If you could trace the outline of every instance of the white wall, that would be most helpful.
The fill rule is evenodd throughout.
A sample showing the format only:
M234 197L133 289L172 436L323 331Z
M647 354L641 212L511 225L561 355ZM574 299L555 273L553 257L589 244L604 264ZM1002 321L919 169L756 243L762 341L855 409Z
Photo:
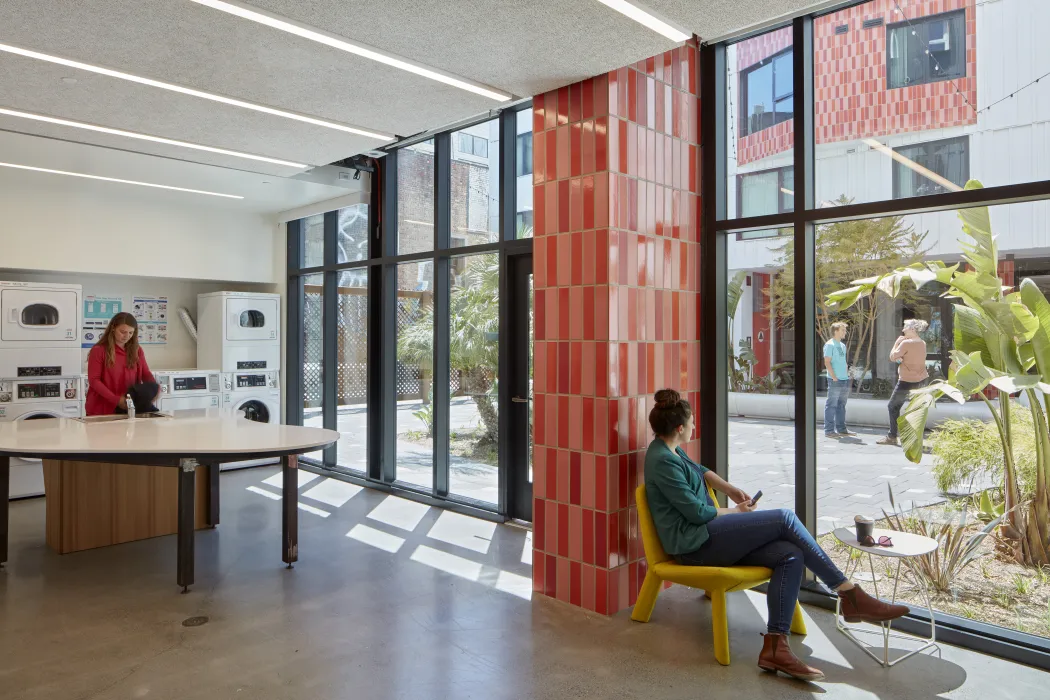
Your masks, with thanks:
M78 284L82 285L84 294L113 297L124 297L124 309L129 309L133 295L149 294L169 297L169 338L165 345L143 345L151 369L179 369L196 367L196 344L178 317L176 310L180 307L185 307L196 320L196 299L198 294L219 291L254 291L277 292L277 285L210 282L154 278L134 276L87 275L83 274L13 271L0 269L0 281L52 282ZM88 349L83 351L83 359L86 364Z
M238 210L235 206L221 207L201 196L167 192L142 194L135 188L56 177L53 182L29 185L15 178L4 177L0 185L0 267L10 269L149 276L168 278L224 280L235 282L274 283L275 258L272 217Z

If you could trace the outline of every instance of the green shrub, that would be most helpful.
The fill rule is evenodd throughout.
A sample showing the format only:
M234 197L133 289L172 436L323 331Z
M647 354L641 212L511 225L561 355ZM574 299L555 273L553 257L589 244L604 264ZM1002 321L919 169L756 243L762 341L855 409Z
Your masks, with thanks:
M1003 477L1003 449L999 434L994 423L973 419L948 419L936 428L930 438L934 460L933 472L939 489L946 493L957 487L966 485L977 477L988 475L997 486L1001 486ZM1030 411L1022 406L1015 404L1011 413L1011 421L1014 455L1018 468L1019 483L1022 500L1033 496L1035 484L1035 435Z

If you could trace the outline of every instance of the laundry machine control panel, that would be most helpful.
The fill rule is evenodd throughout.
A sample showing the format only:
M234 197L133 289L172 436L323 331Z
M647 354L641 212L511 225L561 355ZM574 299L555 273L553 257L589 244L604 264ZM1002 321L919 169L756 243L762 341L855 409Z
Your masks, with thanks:
M29 402L45 400L74 400L80 398L80 380L67 378L51 382L42 382L38 381L26 382L14 380L0 380L0 404L16 402Z
M19 366L17 369L17 377L38 377L61 376L62 370L62 366Z

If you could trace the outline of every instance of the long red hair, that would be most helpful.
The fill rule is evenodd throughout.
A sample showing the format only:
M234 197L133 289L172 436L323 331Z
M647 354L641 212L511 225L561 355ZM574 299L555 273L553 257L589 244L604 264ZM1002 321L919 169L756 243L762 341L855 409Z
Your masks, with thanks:
M126 366L131 369L137 366L139 350L139 333L137 321L133 315L127 312L120 312L113 316L97 343L104 348L106 359L105 363L107 367L114 365L116 344L115 331L120 325L126 325L134 329L131 339L125 344L124 349L126 353Z

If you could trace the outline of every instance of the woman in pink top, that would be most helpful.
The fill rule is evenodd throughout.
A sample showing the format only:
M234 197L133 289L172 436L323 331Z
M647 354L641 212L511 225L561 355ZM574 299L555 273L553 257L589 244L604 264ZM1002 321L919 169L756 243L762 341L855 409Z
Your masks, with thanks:
M927 346L919 335L928 328L928 322L918 319L909 319L904 322L902 335L896 341L890 354L890 360L898 363L898 380L888 403L888 409L890 425L888 435L876 443L883 445L899 445L897 422L902 408L912 390L922 387L929 375L926 366Z

